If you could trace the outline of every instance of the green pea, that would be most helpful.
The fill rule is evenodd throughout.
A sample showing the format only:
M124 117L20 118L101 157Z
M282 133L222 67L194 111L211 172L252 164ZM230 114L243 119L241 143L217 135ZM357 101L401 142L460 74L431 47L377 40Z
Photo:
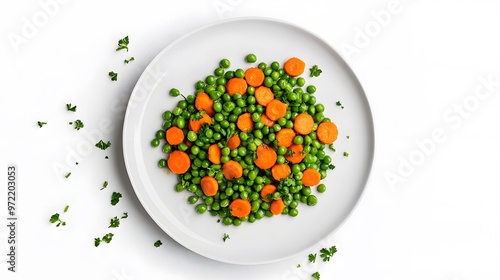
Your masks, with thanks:
M293 174L297 174L301 172L301 169L299 164L293 164L291 168L291 170Z
M317 187L317 191L320 193L324 193L326 190L326 186L323 184L319 184Z
M322 122L324 119L324 114L320 112L319 112L315 114L314 117L313 116L315 122L318 123Z
M234 71L226 71L224 75L224 78L227 80L232 79L235 75Z
M166 143L165 143L162 148L162 151L167 154L171 152L172 150L172 146L170 144Z
M263 128L264 126L263 122L262 121L258 121L254 123L254 129L258 130Z
M244 99L238 99L236 103L237 106L240 107L246 107L246 103Z
M262 209L260 209L256 211L254 215L255 215L255 218L259 220L263 218L265 215L265 211Z
M230 60L226 58L225 58L221 60L219 64L221 66L219 67L225 68L229 68L230 66Z
M302 136L300 135L298 135L294 137L293 142L295 144L302 144L303 142L304 141Z
M293 216L291 217L296 217L298 214L299 213L297 209L293 208L289 210L288 215Z
M187 139L192 142L195 142L197 139L198 138L196 133L195 132L190 130L187 134Z
M231 225L233 223L233 219L230 217L224 217L223 220L223 224L226 225Z
M265 77L264 81L264 85L267 87L272 87L273 83L274 85L274 80L270 77Z
M307 85L306 91L310 94L312 94L316 92L316 87L313 85L309 85L308 87Z
M163 119L168 121L169 120L172 118L172 112L167 110L168 111L165 111L163 115Z
M300 87L304 86L306 81L303 77L299 77L298 79L297 77L297 85Z
M278 155L277 158L277 163L280 164L284 164L286 160L285 156L283 155Z
M223 77L218 77L220 78L217 78L216 83L218 86L222 86L220 85L224 86L227 82L227 80ZM216 88L219 90L219 87Z
M184 118L177 118L176 124L178 127L182 129L186 127L186 122Z
M172 112L174 116L180 116L182 114L183 110L181 108L177 107L176 106Z
M235 71L235 76L239 78L244 78L245 72L243 69L240 68Z
M249 54L245 57L245 61L251 63L253 63L257 61L257 58L255 54Z
M206 212L207 210L207 205L205 204L198 204L195 208L195 209L197 213L202 214Z
M193 204L197 203L198 199L199 199L198 196L192 195L194 196L190 196L188 199L188 202L191 204Z
M161 168L165 168L167 165L167 160L165 159L160 159L158 162L158 166Z
M210 75L206 77L205 81L207 85L213 85L211 86L215 85L216 80L215 76L211 75Z
M172 88L169 92L170 95L174 97L176 97L180 95L180 91L178 89L174 88Z
M277 70L281 67L280 66L279 62L275 61L271 63L271 69L276 70Z
M278 72L277 71L273 71L270 76L274 81L277 81L278 80L280 76Z
M287 152L287 148L283 146L279 146L277 152L278 155L285 155Z
M309 195L307 198L307 205L312 206L316 205L318 202L318 198L314 195Z
M151 140L151 146L154 147L158 147L160 143L160 140L155 138L156 139Z

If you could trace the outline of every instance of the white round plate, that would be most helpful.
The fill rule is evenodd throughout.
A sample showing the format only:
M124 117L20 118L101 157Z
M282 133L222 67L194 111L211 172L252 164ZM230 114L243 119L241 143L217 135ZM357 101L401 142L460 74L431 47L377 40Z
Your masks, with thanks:
M371 112L366 96L356 76L336 51L321 39L300 27L280 21L261 18L238 18L211 24L195 30L174 41L158 54L141 76L131 95L124 122L123 143L125 164L133 187L140 201L153 220L172 238L187 248L201 255L219 261L236 264L260 264L280 261L306 251L318 242L332 234L346 219L353 210L364 190L372 165L374 153L374 130ZM283 62L294 55L306 62L306 70L303 75L309 84L314 84L317 88L315 95L318 102L326 106L325 115L333 120L339 128L339 138L335 143L336 153L325 149L332 156L335 169L328 172L328 177L323 181L327 186L327 192L318 195L319 201L316 206L298 205L299 215L295 217L284 215L258 220L254 223L244 223L240 226L225 226L207 212L202 215L195 213L194 206L187 203L188 191L177 193L174 189L178 177L157 166L158 160L165 156L159 148L151 148L150 143L156 131L162 127L162 113L166 110L172 110L182 97L174 98L168 95L168 91L175 87L186 95L194 94L194 84L212 73L223 57L231 61L231 69L246 68L265 62L269 64L273 61ZM324 71L319 77L309 78L309 68L316 64ZM243 60L248 53L255 53L259 61L253 64L247 63ZM223 234L227 234L231 237L223 243ZM345 108L335 105L339 100ZM349 156L345 157L342 152L348 152Z

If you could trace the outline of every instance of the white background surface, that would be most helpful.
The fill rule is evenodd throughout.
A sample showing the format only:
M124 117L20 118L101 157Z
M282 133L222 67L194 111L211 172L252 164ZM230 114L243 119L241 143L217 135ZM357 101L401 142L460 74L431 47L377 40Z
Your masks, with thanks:
M322 279L421 279L456 280L500 278L500 191L499 184L500 96L500 34L500 3L493 1L400 1L391 6L391 1L256 1L221 0L210 1L61 1L50 7L48 17L42 1L2 2L0 10L0 75L3 86L0 95L0 161L2 189L0 199L2 225L0 229L0 279L277 279L312 279L309 275L318 270ZM376 131L376 156L370 181L360 204L351 217L336 234L318 243L318 248L336 245L339 251L329 263L308 264L306 255L270 265L238 266L214 262L191 252L173 241L157 227L140 205L127 178L121 151L121 126L127 99L140 74L153 57L171 41L193 28L222 19L241 16L266 16L293 22L321 36L345 56L362 82L372 106ZM18 273L7 273L6 182L7 164L18 164ZM119 228L111 230L116 235L111 243L94 248L93 239L106 233L110 218L124 212L130 213ZM67 204L70 211L61 216L69 225L58 228L47 221L53 213L62 211ZM92 147L95 130L113 146L104 152ZM131 37L130 52L115 52L116 41L126 35ZM124 197L115 208L108 203L112 191L120 191ZM85 129L76 131L66 123L78 119L85 123ZM113 69L120 74L117 82L111 82L106 74ZM382 10L392 11L389 19L377 24ZM78 105L77 113L66 112L65 103ZM67 180L63 177L68 172L53 169L59 164L73 173ZM134 56L137 60L124 66L123 59ZM49 122L41 130L35 123L40 120ZM99 191L104 180L110 181L107 190ZM387 174L399 177L400 181L387 181ZM159 249L152 245L159 238L164 242ZM425 140L439 133L438 141ZM19 40L17 45L10 42L14 35ZM37 25L28 31L29 22Z

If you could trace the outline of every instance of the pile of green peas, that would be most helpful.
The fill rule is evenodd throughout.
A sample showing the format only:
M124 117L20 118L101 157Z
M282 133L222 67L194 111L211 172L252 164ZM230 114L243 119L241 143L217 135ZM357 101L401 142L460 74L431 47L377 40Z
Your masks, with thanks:
M242 222L253 222L273 215L270 209L270 199L283 199L285 206L282 214L294 217L299 214L298 205L302 203L310 206L317 205L318 199L311 187L304 187L301 182L302 172L307 168L318 170L322 179L326 178L328 170L333 169L332 158L325 152L325 144L318 141L315 131L320 122L331 121L324 116L325 106L316 102L316 88L313 84L305 87L306 81L303 77L291 77L285 73L279 62L275 61L268 65L262 61L256 66L264 72L265 77L263 85L272 89L275 97L288 105L288 109L284 117L277 120L272 127L265 126L261 119L261 114L265 113L265 108L258 104L254 95L256 88L248 86L245 94L235 94L231 97L226 91L225 83L233 77L244 78L245 73L244 69L229 70L231 62L227 59L222 59L213 73L195 83L195 93L184 97L173 110L168 110L163 113L163 124L151 142L152 147L161 147L163 153L168 154L177 149L186 152L191 160L191 168L185 173L179 176L174 190L178 192L188 191L190 194L187 201L194 206L196 212L202 214L208 211L211 215L221 217L218 221L226 225L240 226ZM295 117L302 112L312 116L315 123L311 134L294 136L293 143L303 145L304 160L297 164L291 164L291 176L278 182L273 179L270 170L261 170L254 163L257 147L264 144L274 148L277 154L277 164L287 163L286 156L290 151L285 147L277 145L276 134L283 128L293 128ZM197 133L188 128L189 119L201 113L195 107L195 95L201 92L207 93L214 102L213 108L215 112L212 118L212 125L204 124L201 130ZM236 198L247 199L251 204L251 213L246 217L238 218L231 215L229 207L230 203ZM230 160L238 161L243 168L243 177L229 181L225 178L221 170L223 164ZM174 146L165 141L165 131L174 125L182 129L188 141ZM214 177L220 185L216 196L205 196L199 183L204 176ZM254 124L253 129L246 132L240 131L236 125L237 117L244 113L250 113ZM208 148L215 143L221 150L221 164L214 164L208 160ZM264 201L260 194L261 189L269 183L278 187L278 191ZM237 148L231 151L227 145L227 140L237 133L242 143ZM247 63L254 63L258 60L253 53L244 57ZM319 184L316 189L318 193L323 193L327 190L325 184ZM158 161L159 168L167 168L167 160L163 158ZM182 95L178 89L173 88L168 93L175 97Z

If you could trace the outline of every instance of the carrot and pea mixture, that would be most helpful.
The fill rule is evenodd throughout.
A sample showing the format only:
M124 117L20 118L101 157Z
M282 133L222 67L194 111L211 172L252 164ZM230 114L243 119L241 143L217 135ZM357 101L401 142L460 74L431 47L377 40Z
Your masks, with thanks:
M306 81L302 76L306 63L297 57L291 57L281 66L276 60L269 65L263 62L246 69L229 70L230 64L229 59L222 59L213 74L195 83L195 94L184 97L173 110L164 111L162 129L158 130L150 145L157 147L163 142L162 151L169 156L159 160L159 167L167 168L178 176L178 182L175 187L176 192L189 191L188 203L195 205L195 211L201 214L207 212L220 217L223 224L237 226L246 221L251 223L263 218L283 214L297 217L299 202L313 206L318 202L317 196L313 194L311 188L317 186L318 193L326 192L326 186L320 183L327 175L327 170L333 169L332 159L325 151L325 146L333 143L338 137L337 125L324 115L325 106L316 102L315 85L309 85L304 89ZM253 53L245 57L245 62L254 63L258 60ZM173 96L180 96L180 91L174 88L169 93Z

